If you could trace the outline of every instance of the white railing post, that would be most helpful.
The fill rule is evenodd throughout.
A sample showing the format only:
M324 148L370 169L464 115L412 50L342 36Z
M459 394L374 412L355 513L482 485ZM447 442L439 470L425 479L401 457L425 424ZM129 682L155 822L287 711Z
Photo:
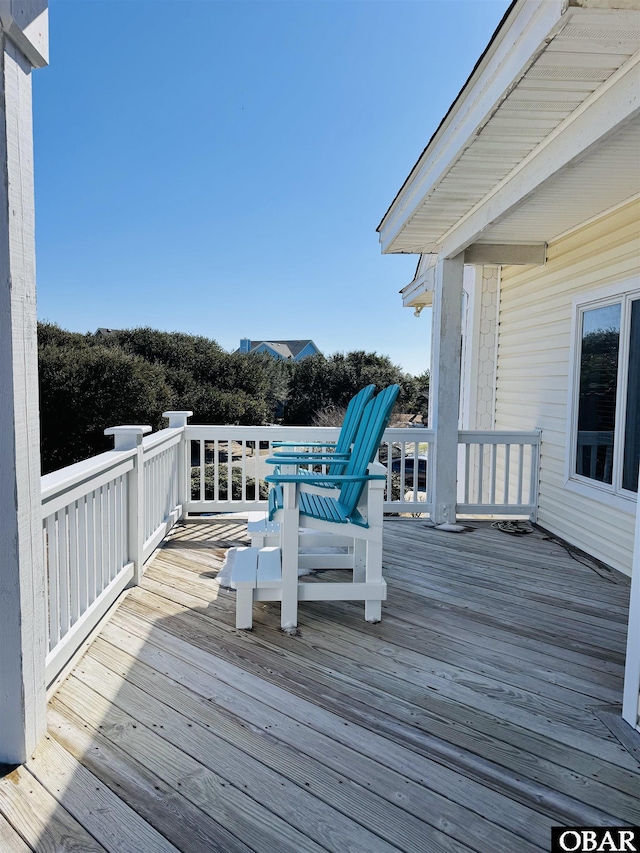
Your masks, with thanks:
M128 475L127 504L128 508L127 517L129 559L134 562L134 573L132 581L132 585L138 585L142 579L145 510L144 503L145 498L144 479L144 464L142 440L144 435L152 431L151 426L124 425L108 428L104 431L104 435L114 435L115 450L124 450L137 449L134 467Z
M182 428L183 432L181 441L178 447L178 502L182 508L180 518L183 518L186 514L187 501L190 500L190 452L187 446L186 431L188 418L193 415L193 411L168 411L163 413L163 417L169 418L169 428Z

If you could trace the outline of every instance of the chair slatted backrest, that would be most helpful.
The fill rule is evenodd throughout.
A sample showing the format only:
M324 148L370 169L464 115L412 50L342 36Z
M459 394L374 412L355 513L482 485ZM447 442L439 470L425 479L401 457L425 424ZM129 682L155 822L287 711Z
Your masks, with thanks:
M374 397L375 387L373 383L361 389L348 403L338 439L333 450L337 454L345 455L350 453L352 445L366 405ZM345 459L340 463L328 463L326 471L330 474L343 472L346 463ZM293 450L287 450L286 452L278 451L276 455L297 455Z
M359 391L350 401L346 409L339 437L335 447L335 453L349 453L352 445L365 408L367 404L372 398L374 394L375 388L375 384L370 384Z
M350 460L344 473L348 475L361 475L366 473L369 465L374 460L400 390L399 385L390 385L371 400L366 405L355 436ZM348 515L356 508L365 486L364 481L347 483L341 487L339 501Z

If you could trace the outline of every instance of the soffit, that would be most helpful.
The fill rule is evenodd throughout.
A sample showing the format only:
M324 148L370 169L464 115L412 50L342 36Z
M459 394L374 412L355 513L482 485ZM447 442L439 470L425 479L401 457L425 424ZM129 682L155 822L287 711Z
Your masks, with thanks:
M416 253L436 251L442 236L463 216L501 181L602 84L640 49L640 16L637 12L616 10L607 11L570 7L564 15L561 29L541 51L518 82L461 149L442 178L429 190L384 251ZM528 234L527 240L538 239Z
M607 144L591 153L579 162L564 170L555 178L542 186L518 208L485 231L478 242L495 243L519 242L524 234L529 242L548 243L562 233L586 221L640 193L640 121L635 120L607 140Z

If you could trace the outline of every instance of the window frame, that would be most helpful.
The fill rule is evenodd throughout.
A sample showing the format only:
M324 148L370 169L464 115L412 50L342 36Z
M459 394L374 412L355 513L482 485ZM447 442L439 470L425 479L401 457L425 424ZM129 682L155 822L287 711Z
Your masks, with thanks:
M631 319L631 302L640 299L640 276L635 276L613 284L575 296L572 305L572 317L567 428L567 444L565 478L565 487L584 496L602 501L630 513L635 512L637 493L622 488L624 449L623 444L626 418ZM614 304L621 304L621 314L616 399L616 416L614 434L614 449L612 485L576 473L578 411L579 401L583 313L587 311Z

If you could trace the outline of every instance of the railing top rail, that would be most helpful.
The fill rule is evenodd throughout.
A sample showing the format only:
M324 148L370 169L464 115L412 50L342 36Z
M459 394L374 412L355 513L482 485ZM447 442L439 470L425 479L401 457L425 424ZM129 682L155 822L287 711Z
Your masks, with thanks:
M148 451L158 446L168 442L181 434L184 428L179 427L177 428L166 428L146 437L142 439L142 444L144 451Z
M531 444L536 445L540 443L541 434L541 430L522 431L516 430L459 430L459 442L464 444L471 443L494 444L503 444L507 443L518 444Z
M339 435L340 427L296 426L269 425L265 426L216 425L187 425L185 433L187 438L202 439L219 437L225 439L231 434L239 439L250 440L260 436L262 440L279 439L285 435L294 437L299 436L302 442L315 436L328 439ZM522 443L539 444L541 434L541 430L459 430L459 442L464 443ZM420 425L420 427L388 427L384 433L384 440L400 440L408 442L419 441L432 441L435 437L435 430ZM145 446L167 432L166 430L144 440Z
M288 426L271 425L267 426L224 425L187 425L185 435L187 439L209 439L217 437L226 439L231 435L235 438L247 440L255 440L258 436L259 440L282 439L286 436L294 439L298 436L309 440L315 437L319 440L336 438L340 431L340 427Z
M409 442L428 442L435 440L435 430L425 427L417 427L413 428L401 427L387 427L383 434L383 441L387 441L391 440Z
M42 476L41 481L41 500L45 502L58 495L122 463L135 455L135 449L122 451L107 451L103 453Z

